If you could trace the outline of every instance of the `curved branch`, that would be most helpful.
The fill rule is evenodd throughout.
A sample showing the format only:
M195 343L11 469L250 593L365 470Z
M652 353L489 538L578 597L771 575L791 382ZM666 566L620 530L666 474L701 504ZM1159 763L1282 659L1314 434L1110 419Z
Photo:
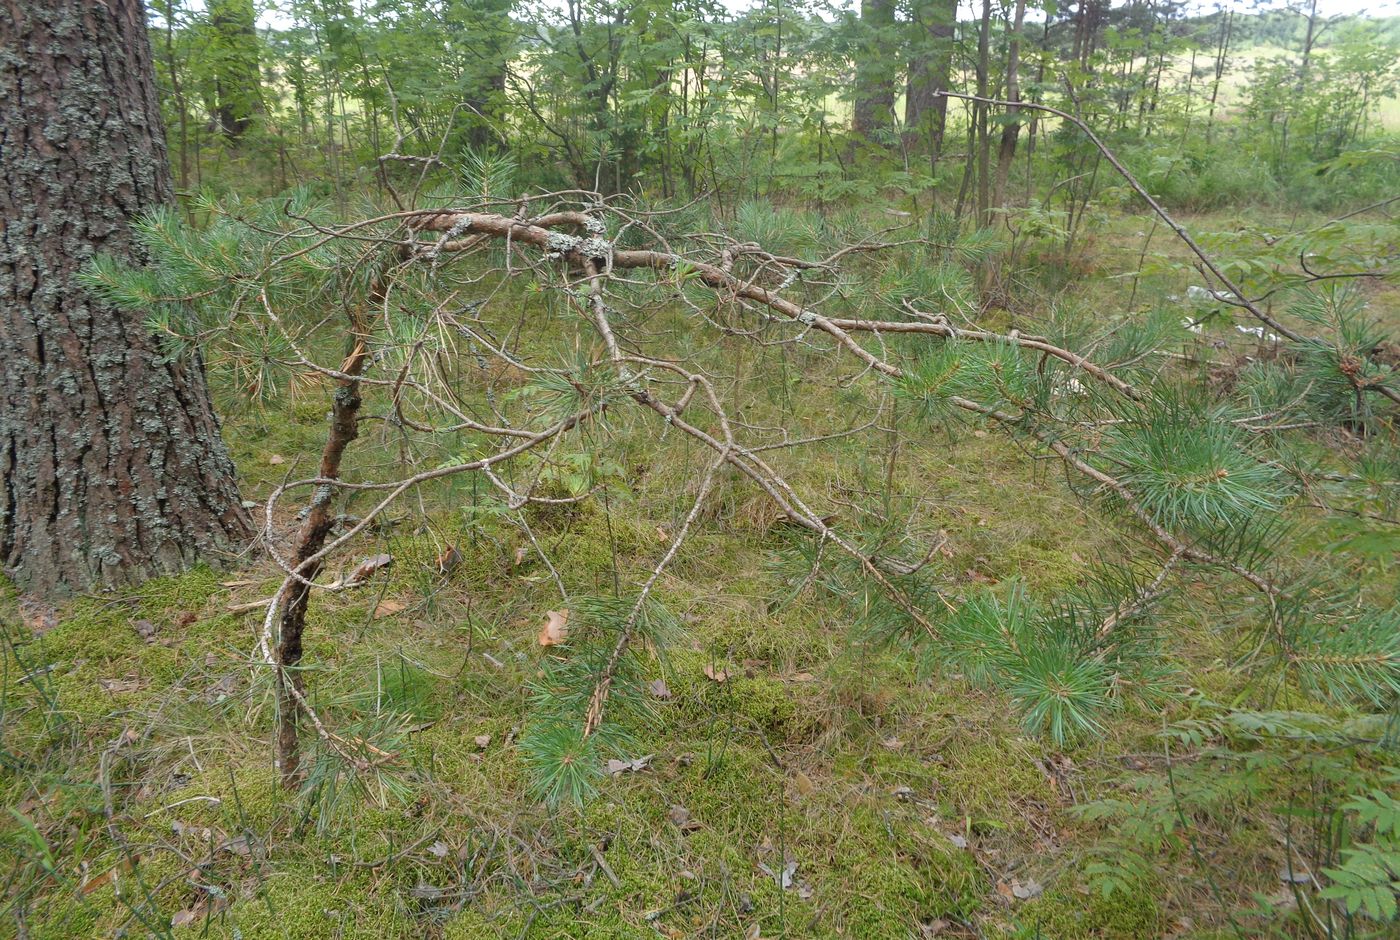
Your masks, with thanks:
M1006 107L1027 108L1052 114L1078 127L1130 186L1173 231L1201 262L1237 300L1233 302L1277 333L1299 343L1321 343L1320 339L1307 337L1285 325L1263 310L1245 295L1243 291L1201 247L1180 223L1153 197L1100 139L1086 122L1074 115L1052 106L1021 101L1015 102L941 90L935 95ZM1400 391L1376 384L1375 389L1393 401L1400 403Z

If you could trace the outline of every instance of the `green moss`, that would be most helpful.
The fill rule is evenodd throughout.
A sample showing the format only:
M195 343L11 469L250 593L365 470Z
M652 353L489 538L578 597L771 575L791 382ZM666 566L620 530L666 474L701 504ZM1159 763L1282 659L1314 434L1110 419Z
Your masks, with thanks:
M145 582L137 588L140 612L149 616L164 615L168 616L189 613L198 613L212 597L221 591L220 576L208 567L200 566L178 576L153 579Z
M751 678L744 675L738 675L727 680L731 687L723 698L722 705L747 721L750 725L784 738L801 739L806 729L809 713L799 711L797 702L789 686L779 680L766 676L756 675Z
M319 872L291 868L277 871L263 884L257 895L240 901L211 923L210 937L240 937L244 940L339 940L343 938L405 938L423 936L423 925L411 918L404 897L386 896L374 891L369 876L332 878Z
M100 684L97 669L80 667L51 677L47 689L57 705L57 714L65 720L76 723L88 737L102 734L100 729L111 724L113 711L140 701L142 694L141 690L114 693L104 690Z
M745 734L727 743L719 734L711 742L707 752L695 754L690 765L679 769L673 801L688 808L694 820L702 826L724 834L743 845L756 845L777 831L780 825L777 814L786 810L782 797L784 783L781 775L761 747L751 747L752 735Z
M848 905L843 913L846 933L858 937L894 937L915 935L919 922L931 919L936 895L931 878L923 877L909 866L896 863L877 863L851 873L853 880L845 886L850 892Z
M597 504L586 503L587 509L565 525L559 525L557 531L546 540L545 547L556 567L586 584L591 580L595 589L610 588L615 552L619 571L624 572L648 552L654 553L660 544L655 533L648 535L643 522L631 516L614 511L610 519ZM537 556L532 555L529 560L533 563Z
M672 655L666 680L674 698L663 713L668 726L677 731L698 726L733 727L740 735L749 736L760 731L772 740L800 741L810 737L819 724L821 712L803 700L814 693L806 684L786 682L757 667L744 667L700 654L687 652ZM703 673L707 666L728 674L725 683L716 682Z
M809 662L813 651L824 648L828 642L827 632L817 612L802 603L797 603L768 612L756 602L732 611L724 611L724 616L715 618L705 624L708 649L716 656L731 656L740 662L755 661L766 671L775 672L795 671ZM757 596L773 592L773 586L767 582L753 585L749 590ZM743 585L730 585L733 590L743 590Z
M906 786L912 789L916 795L927 797L937 792L942 785L939 767L924 760L917 754L901 750L893 750L881 747L859 755L859 760L851 759L851 770L863 774L883 792L887 792L896 787Z
M218 576L207 567L198 567L182 575L151 579L140 586L107 598L81 598L61 614L59 623L33 644L48 663L83 660L107 663L146 656L155 657L154 662L160 662L167 644L180 642L188 625L179 621L198 617L214 595L221 591ZM151 644L137 631L136 622L149 620L155 632L156 643Z
M442 928L441 940L480 940L480 938L511 935L519 936L522 917L514 914L493 919L478 911L469 909L446 920Z
M1135 940L1142 937L1159 936L1165 924L1152 886L1142 886L1141 890L1115 892L1107 898L1099 892L1082 892L1057 887L1028 902L1018 911L1017 922L1023 927L1036 931L1042 936L1063 940L1082 938L1097 940Z
M942 787L941 798L951 813L971 819L974 826L990 821L1017 827L1030 825L1018 808L1030 801L1039 806L1053 806L1055 800L1045 776L1033 762L1033 751L1025 741L1009 737L997 742L976 742L949 750L946 762L938 774Z
M35 646L43 661L49 663L70 663L76 660L83 659L99 663L110 663L138 655L145 643L132 624L138 618L129 610L118 612L90 601L83 601L76 605L55 628L36 641Z
M310 689L334 724L368 703L434 723L409 735L394 766L411 800L380 807L356 794L324 832L277 780L268 754L271 713L265 670L245 698L253 623L221 613L219 578L207 569L74 604L48 636L20 639L26 661L56 666L46 680L68 721L51 729L32 681L7 686L3 728L17 765L0 768L6 799L41 802L58 846L90 839L89 858L114 854L102 814L97 761L127 722L150 733L116 758L118 824L130 842L153 846L171 838L172 822L253 836L272 851L257 859L227 854L200 872L234 900L208 927L218 937L576 937L737 936L757 922L766 936L905 938L940 915L971 919L985 932L1063 938L1158 936L1177 917L1175 885L1147 884L1133 897L1100 898L1054 882L1040 899L981 911L993 888L977 857L1008 871L1042 859L1046 826L1058 834L1054 871L1101 834L1067 813L1035 761L1044 745L1025 739L1001 696L921 680L906 653L854 644L840 608L815 590L770 609L790 589L768 567L783 535L770 500L727 469L658 589L689 626L668 657L669 702L654 702L660 720L622 719L653 767L602 781L602 797L583 810L538 807L514 738L530 718L526 686L540 655L533 638L541 611L560 602L549 574L511 523L460 509L489 488L466 476L420 488L430 523L405 503L334 565L386 550L396 563L360 590L316 596L307 633ZM1087 559L1114 552L1115 525L1069 492L1060 477L994 432L934 433L905 419L892 500L918 533L948 530L953 558L937 555L928 571L960 594L972 570L1003 581L1017 576L1046 601L1084 576ZM615 567L624 592L645 577L693 499L698 450L681 436L634 431L619 407L606 446L628 475L609 501L524 510L571 593L611 592ZM876 384L835 388L815 379L830 363L810 350L787 348L783 390L760 368L740 392L748 425L834 427L884 400ZM259 415L235 415L228 427L248 495L260 496L293 465L308 468L326 435L327 393L321 389ZM797 489L840 515L839 530L854 532L860 512L845 505L885 486L881 437L861 436L771 455ZM1235 588L1203 582L1157 612L1199 688L1221 702L1235 698L1240 676L1222 667L1239 620L1219 614ZM36 888L34 936L110 936L128 915L107 887L79 899L46 885ZM1151 707L1115 712L1103 760L1074 758L1075 792L1091 799L1124 784L1113 754L1137 752L1161 724ZM1274 852L1265 795L1211 811L1221 854L1236 871ZM383 437L366 433L347 454L346 474L383 480L395 455ZM157 899L165 920L194 896L176 854L162 853L144 870L174 877ZM200 702L199 667L212 649L240 684L219 708ZM417 883L471 885L463 910L450 912L413 893ZM798 863L798 887L784 893L761 868L786 853ZM980 856L955 848L939 833L970 823ZM456 544L464 559L449 578L434 563L445 542ZM371 618L381 595L413 605L397 617ZM475 655L464 660L463 609L471 597ZM658 310L654 327L694 333L680 314ZM264 564L245 575L269 582L239 599L268 594L276 572ZM672 804L685 806L697 828L681 831L667 817ZM145 685L112 694L98 681L131 675ZM131 624L146 618L158 627L159 642L148 645ZM574 329L572 318L543 316L541 330ZM0 583L0 607L15 621L13 591ZM617 882L592 870L595 849L603 854ZM457 846L481 849L458 873ZM394 857L372 871L346 860ZM709 663L730 673L724 684L703 675ZM438 838L452 848L444 859L427 849ZM362 513L368 495L339 504ZM505 665L485 666L482 649Z
M363 685L367 692L372 692L371 704L378 710L390 711L409 716L418 722L437 720L443 714L440 680L421 667L399 656L377 663L374 673L363 680Z
M81 899L68 893L47 896L41 909L28 914L30 935L34 940L69 940L76 937L98 936L102 934L99 925L103 914L112 908L115 902L111 889L107 888Z
M210 795L220 800L219 804L197 804L184 813L184 817L193 821L201 821L201 815L208 821L202 824L213 824L230 833L241 833L247 829L255 833L272 831L273 827L295 818L294 798L279 783L269 755L265 764L236 767L226 767L210 771L191 780L185 789L192 794Z
M1087 570L1086 564L1075 549L1036 544L1038 540L1019 543L1010 546L999 560L999 570L993 574L1003 579L1025 575L1028 585L1038 592L1051 596L1064 592L1079 583Z
M917 930L917 924L951 913L965 918L977 908L986 883L972 854L955 848L913 812L882 795L880 802L859 804L846 810L850 827L833 847L832 887L841 886L836 895L848 898L845 914L847 936L903 936Z
M492 715L489 721L464 720L436 725L412 735L403 756L414 766L421 767L429 779L462 793L503 792L513 797L528 792L529 786L522 763L516 753L504 746L504 740L514 726L508 716ZM483 734L490 735L490 742L484 750L476 744L475 737Z

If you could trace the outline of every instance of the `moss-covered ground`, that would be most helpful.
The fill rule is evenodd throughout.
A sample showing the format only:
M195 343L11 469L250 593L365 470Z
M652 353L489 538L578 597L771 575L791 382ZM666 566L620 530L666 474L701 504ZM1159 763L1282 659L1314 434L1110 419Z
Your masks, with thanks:
M1063 750L1025 732L1004 698L954 675L922 676L901 649L863 643L822 594L791 594L776 560L786 544L782 524L743 480L722 478L711 510L660 586L687 633L653 670L667 690L629 730L645 767L603 780L599 796L582 806L545 807L535 797L516 743L529 714L529 685L546 653L535 641L545 610L560 603L552 576L515 527L479 520L470 481L425 488L341 562L387 551L395 563L360 589L316 598L306 637L310 694L345 727L393 712L405 730L389 776L310 804L280 789L269 757L274 706L268 677L254 655L259 617L226 609L269 594L277 579L270 563L241 560L66 605L52 629L33 630L12 594L0 600L5 629L1 701L4 886L0 935L54 938L162 935L236 938L1050 937L1059 939L1226 935L1225 909L1278 890L1278 841L1264 802L1229 804L1208 821L1217 894L1186 846L1167 846L1129 890L1105 894L1085 873L1112 828L1074 810L1108 795L1132 801L1136 779L1160 769L1162 724L1192 715L1200 690L1225 700L1246 682L1233 668L1233 625L1215 582L1193 586L1158 615L1169 643L1172 697L1115 713L1105 733ZM959 583L1021 583L1045 597L1079 583L1095 561L1140 550L1102 508L1073 491L1058 468L979 428L921 428L899 417L900 446L891 468L889 435L880 429L774 457L793 482L823 505L881 504L860 494L884 490L918 533L949 536L941 569ZM530 516L531 528L573 592L604 592L648 569L689 504L697 455L685 442L620 426L612 437L570 440L568 447L601 450L621 468L606 500ZM804 433L846 425L877 393L837 382L848 370L817 350L793 361L739 343L719 348L755 426L797 400ZM312 387L270 410L230 412L226 429L248 498L261 501L295 464L310 466L325 434L326 391ZM376 424L354 446L350 474L392 473L401 452L396 433ZM1142 222L1123 219L1106 229L1085 262L1104 275L1130 271L1136 249L1113 247ZM1183 274L1164 267L1146 274L1150 296L1183 289ZM463 559L444 575L434 561L450 543ZM1383 564L1358 559L1358 576L1382 581ZM1069 299L1090 306L1107 298L1087 287Z

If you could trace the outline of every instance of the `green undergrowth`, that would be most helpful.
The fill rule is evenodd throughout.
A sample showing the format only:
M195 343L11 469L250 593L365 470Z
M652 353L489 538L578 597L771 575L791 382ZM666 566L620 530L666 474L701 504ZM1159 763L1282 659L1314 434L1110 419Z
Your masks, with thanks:
M620 717L627 757L585 805L548 807L537 798L518 743L531 724L531 688L551 652L536 641L547 610L569 606L555 579L575 597L631 589L662 553L693 501L698 451L623 414L560 445L608 455L600 496L580 505L505 510L475 478L453 478L393 508L326 572L337 577L373 553L394 559L359 588L315 597L307 624L305 674L311 702L339 730L392 721L401 734L386 781L373 774L307 798L282 791L270 762L273 692L257 653L260 612L227 610L271 594L279 580L270 563L201 570L67 605L53 628L34 631L11 592L0 597L5 633L0 720L2 738L0 846L8 879L0 923L30 937L408 938L903 937L1108 938L1230 935L1227 913L1279 892L1281 806L1311 771L1283 760L1230 798L1208 791L1209 773L1175 775L1161 732L1170 724L1210 718L1251 691L1237 642L1250 611L1239 587L1193 572L1154 614L1154 629L1173 637L1158 662L1169 695L1124 701L1100 733L1059 747L1027 730L1006 693L953 670L927 674L901 642L876 644L853 627L850 605L792 583L790 527L746 481L727 472L657 589L684 629L670 648L645 651L646 709ZM947 537L933 567L948 593L1052 599L1085 583L1097 562L1141 550L1129 531L1066 482L1059 463L1037 459L984 427L924 425L899 414L896 449L882 428L771 458L797 489L831 498L842 531L869 531L898 520L920 546ZM844 415L875 406L876 393L820 377L844 374L818 349L779 361L738 343L713 351L746 390L745 421L775 427L795 400L811 428L850 426ZM247 498L260 503L286 478L310 475L326 428L326 389L310 387L277 409L233 411L226 430ZM381 480L402 473L400 439L369 422L346 463L348 477ZM1391 593L1384 557L1355 551L1351 570L1378 598ZM1167 830L1188 807L1197 837L1126 840L1127 820ZM511 471L544 474L559 495L570 491L570 463ZM1181 288L1179 271L1146 271L1154 297ZM1093 866L1135 851L1144 865L1114 864L1115 888ZM1248 742L1217 766L1254 757ZM277 510L283 524L300 508L294 499Z
M528 719L527 685L541 654L534 640L543 608L561 603L540 558L516 559L521 537L500 525L470 535L452 513L438 513L426 529L409 521L380 533L365 550L392 553L394 565L362 589L317 600L308 625L307 676L314 701L341 722L392 711L411 728L397 760L406 792L351 791L332 809L295 800L279 788L268 759L271 695L251 658L260 624L256 614L225 614L225 606L271 590L265 574L203 571L71 605L55 628L36 637L8 624L5 797L62 863L51 873L36 861L24 916L31 937L153 932L193 917L173 933L217 937L733 936L758 924L763 936L903 937L932 922L1013 924L1014 914L996 892L997 870L1068 820L1038 765L1045 746L1023 736L995 696L952 680L925 680L899 652L857 644L818 596L774 607L771 560L785 541L738 492L676 563L667 599L685 617L688 637L653 668L667 690L630 729L636 756L652 755L644 768L604 780L600 797L580 809L547 810L535 802L514 743ZM1084 511L1066 494L1033 497L1064 528L1055 535L1004 519L999 493L1034 484L1037 468L969 434L956 441L959 462L910 451L905 473L937 480L926 497L930 522L955 538L958 576L997 579L1021 572L1039 589L1071 583L1105 532L1074 524ZM572 521L535 520L534 531L572 581L601 586L657 550L655 505L635 496L605 516L591 503ZM450 538L464 558L449 576L430 569ZM19 858L32 851L13 816L5 837ZM107 793L121 812L106 819Z
M534 641L541 610L560 601L537 559L515 563L515 543L462 540L463 564L450 576L423 576L452 521L446 515L430 532L398 527L373 546L396 557L384 578L316 604L307 633L312 699L341 721L393 711L412 729L397 759L406 792L351 791L332 809L295 800L279 788L268 759L271 699L250 658L258 618L221 612L228 602L266 589L267 582L204 570L72 606L55 629L35 638L10 625L7 658L5 797L60 862L52 874L36 861L25 916L30 937L156 932L193 917L173 934L218 937L578 937L735 936L758 925L759 936L909 937L928 924L977 924L991 936L1128 937L1156 935L1178 896L1167 884L1105 899L1084 885L1075 863L1096 832L1069 812L1070 805L1114 786L1117 752L1136 750L1161 718L1129 714L1112 736L1070 753L1068 777L1055 777L1055 750L1023 733L1000 696L954 678L924 679L898 651L856 645L817 598L770 610L767 561L782 539L699 539L668 596L686 618L688 639L653 668L667 691L631 729L634 754L650 761L602 782L602 795L580 809L549 810L536 803L514 743L528 719L527 684L541 655ZM1074 522L1085 511L1068 496L1036 495L1061 532L1055 539L1013 524L993 525L999 494L1037 471L968 436L959 481L939 483L958 508L929 510L960 540L955 564L989 579L1021 573L1039 589L1070 583L1106 533ZM614 548L596 549L602 522L587 517L579 551L558 553L601 584L610 579ZM645 521L613 518L624 566L648 550ZM1040 898L1010 901L997 890L1013 880L1047 885ZM5 838L18 858L40 852L11 819ZM540 528L563 546L577 532ZM142 619L158 627L150 642L133 625ZM1205 631L1196 636L1209 657L1217 642ZM107 792L122 810L106 818ZM968 469L987 449L983 473ZM1041 569L1013 559L1044 557Z

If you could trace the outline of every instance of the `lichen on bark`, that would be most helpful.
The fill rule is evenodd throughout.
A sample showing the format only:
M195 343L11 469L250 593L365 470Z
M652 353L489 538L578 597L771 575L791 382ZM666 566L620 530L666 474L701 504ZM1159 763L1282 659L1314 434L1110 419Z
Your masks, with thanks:
M133 258L130 224L140 213L173 198L153 79L144 11L139 0L15 0L0 21L0 169L8 183L0 192L0 528L0 567L25 591L47 596L131 582L181 569L239 545L251 532L197 357L173 361L163 353L137 313L119 311L90 296L76 280L84 264L97 253Z

